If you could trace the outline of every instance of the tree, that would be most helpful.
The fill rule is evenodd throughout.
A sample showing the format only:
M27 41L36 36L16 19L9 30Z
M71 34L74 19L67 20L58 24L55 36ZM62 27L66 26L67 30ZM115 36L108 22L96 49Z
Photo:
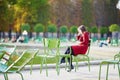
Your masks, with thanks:
M107 33L108 32L108 28L106 27L100 27L100 33L103 34Z
M60 27L60 31L63 35L65 38L65 34L69 31L68 30L67 26L64 25Z
M1 39L1 33L3 33L3 36L2 37L5 37L4 32L7 31L8 31L8 27L9 23L8 24L7 16L6 16L8 13L8 5L6 0L2 0L1 2L0 0L0 37Z
M11 37L11 32L15 29L13 28L14 16L14 8L13 7L15 3L16 5L17 0L1 0L0 3L0 39L1 37L1 32L3 32L3 36L4 38L4 33L5 31L10 33L8 34L10 35L8 35L10 39Z
M92 26L94 27L91 27L91 33L95 34L94 35L93 37L95 37L95 35L98 31L97 27L96 26Z
M82 23L87 26L91 26L91 23L93 22L93 18L92 14L93 16L92 11L92 7L91 0L82 0L82 9L81 7L82 11L81 10L82 14L82 20L83 18Z
M109 29L108 31L108 27L100 27L100 31L101 35L102 38L104 34L108 33Z
M15 23L15 27L17 30L18 32L20 29L21 24L25 23L29 23L31 28L31 33L33 29L33 28L36 23L41 23L45 25L47 25L47 24L49 20L49 14L50 16L49 9L49 5L48 0L30 0L26 1L22 0L17 0L17 4L15 6L15 14L16 12L15 16L16 18Z
M110 24L109 31L113 32L120 31L120 27L116 24L112 24L111 26Z
M77 26L71 26L70 29L70 33L74 34L73 35L73 37L76 32L77 34Z
M95 26L91 28L91 32L93 33L97 33L98 31L97 27Z
M106 25L110 25L114 23L118 23L119 21L118 22L119 18L118 15L119 17L119 10L116 9L116 5L118 1L119 0L103 0L106 1L105 8L107 9L103 11L105 12L106 10L106 18L104 15L105 19L104 19L108 24ZM106 21L106 19L107 19L107 20Z
M30 26L27 22L26 24L22 24L21 27L21 31L27 30L25 31L30 32Z
M36 0L37 2L37 6L36 10L37 8L36 12L37 16L36 14L37 18L36 16L37 21L45 25L47 25L47 24L50 19L50 13L51 15L50 10L50 6L48 2L50 0ZM35 4L33 5L36 5L36 1ZM38 3L39 3L39 4L38 5Z
M5 0L8 1L9 4L12 5L16 4L17 2L17 0Z
M113 33L114 34L116 35L112 36L118 39L118 31L120 31L120 26L116 24L113 24L109 26L109 31Z
M48 32L52 33L52 37L53 37L53 33L57 31L57 26L54 24L49 24L47 30Z
M39 36L39 32L44 32L44 25L43 25L39 23L34 26L34 30L37 34L37 38Z

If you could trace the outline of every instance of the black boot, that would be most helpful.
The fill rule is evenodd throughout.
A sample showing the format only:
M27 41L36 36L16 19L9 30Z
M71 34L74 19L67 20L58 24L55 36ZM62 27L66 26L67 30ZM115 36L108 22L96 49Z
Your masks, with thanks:
M72 72L70 71L75 68L74 67L72 64L69 69L68 68L67 72Z
M65 63L65 57L63 57L60 62L60 64Z
M72 54L71 56L71 60L69 57L68 60L70 66L68 70L66 71L70 72L73 68L74 70L74 67L72 63Z

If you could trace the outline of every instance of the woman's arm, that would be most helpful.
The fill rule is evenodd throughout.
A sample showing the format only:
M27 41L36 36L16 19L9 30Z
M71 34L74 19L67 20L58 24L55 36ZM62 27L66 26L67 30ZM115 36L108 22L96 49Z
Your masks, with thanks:
M76 37L78 41L79 39L80 41L81 36L82 36L80 32L79 31Z
M83 35L83 40L79 43L84 44L88 44L89 38L89 33L85 32Z

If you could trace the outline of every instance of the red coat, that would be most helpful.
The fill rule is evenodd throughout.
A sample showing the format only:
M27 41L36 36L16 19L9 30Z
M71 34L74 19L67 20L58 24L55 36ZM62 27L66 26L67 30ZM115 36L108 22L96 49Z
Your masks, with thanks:
M84 32L81 36L77 36L77 40L80 41L80 44L71 46L73 51L74 56L77 56L79 54L85 54L88 48L89 38L89 33L88 32Z

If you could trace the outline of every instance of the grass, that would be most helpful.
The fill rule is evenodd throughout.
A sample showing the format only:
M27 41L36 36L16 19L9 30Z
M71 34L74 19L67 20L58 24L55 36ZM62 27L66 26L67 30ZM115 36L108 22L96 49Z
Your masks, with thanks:
M17 59L20 55L16 54L15 54L11 56L8 62L8 66L9 65ZM34 61L33 65L34 64L41 64L42 62L42 57L38 56L35 56ZM56 58L58 57L53 57L55 58L47 58L47 64L52 64L56 63ZM79 63L81 61L82 62L83 61L87 61L87 59L85 57L81 56L79 56L78 59ZM90 61L93 60L97 60L94 58L90 57ZM74 57L73 58L73 62L75 62ZM32 61L27 64L30 65Z
M42 60L43 59L39 56L36 56L34 59L34 63L32 64L41 64ZM48 64L52 64L56 63L56 57L52 58L47 58L47 62ZM87 61L87 59L83 57L79 57L78 60L79 61ZM91 58L89 59L91 60L95 60L97 59ZM30 65L32 63L30 62L28 65ZM75 62L74 59L73 57L73 62Z

